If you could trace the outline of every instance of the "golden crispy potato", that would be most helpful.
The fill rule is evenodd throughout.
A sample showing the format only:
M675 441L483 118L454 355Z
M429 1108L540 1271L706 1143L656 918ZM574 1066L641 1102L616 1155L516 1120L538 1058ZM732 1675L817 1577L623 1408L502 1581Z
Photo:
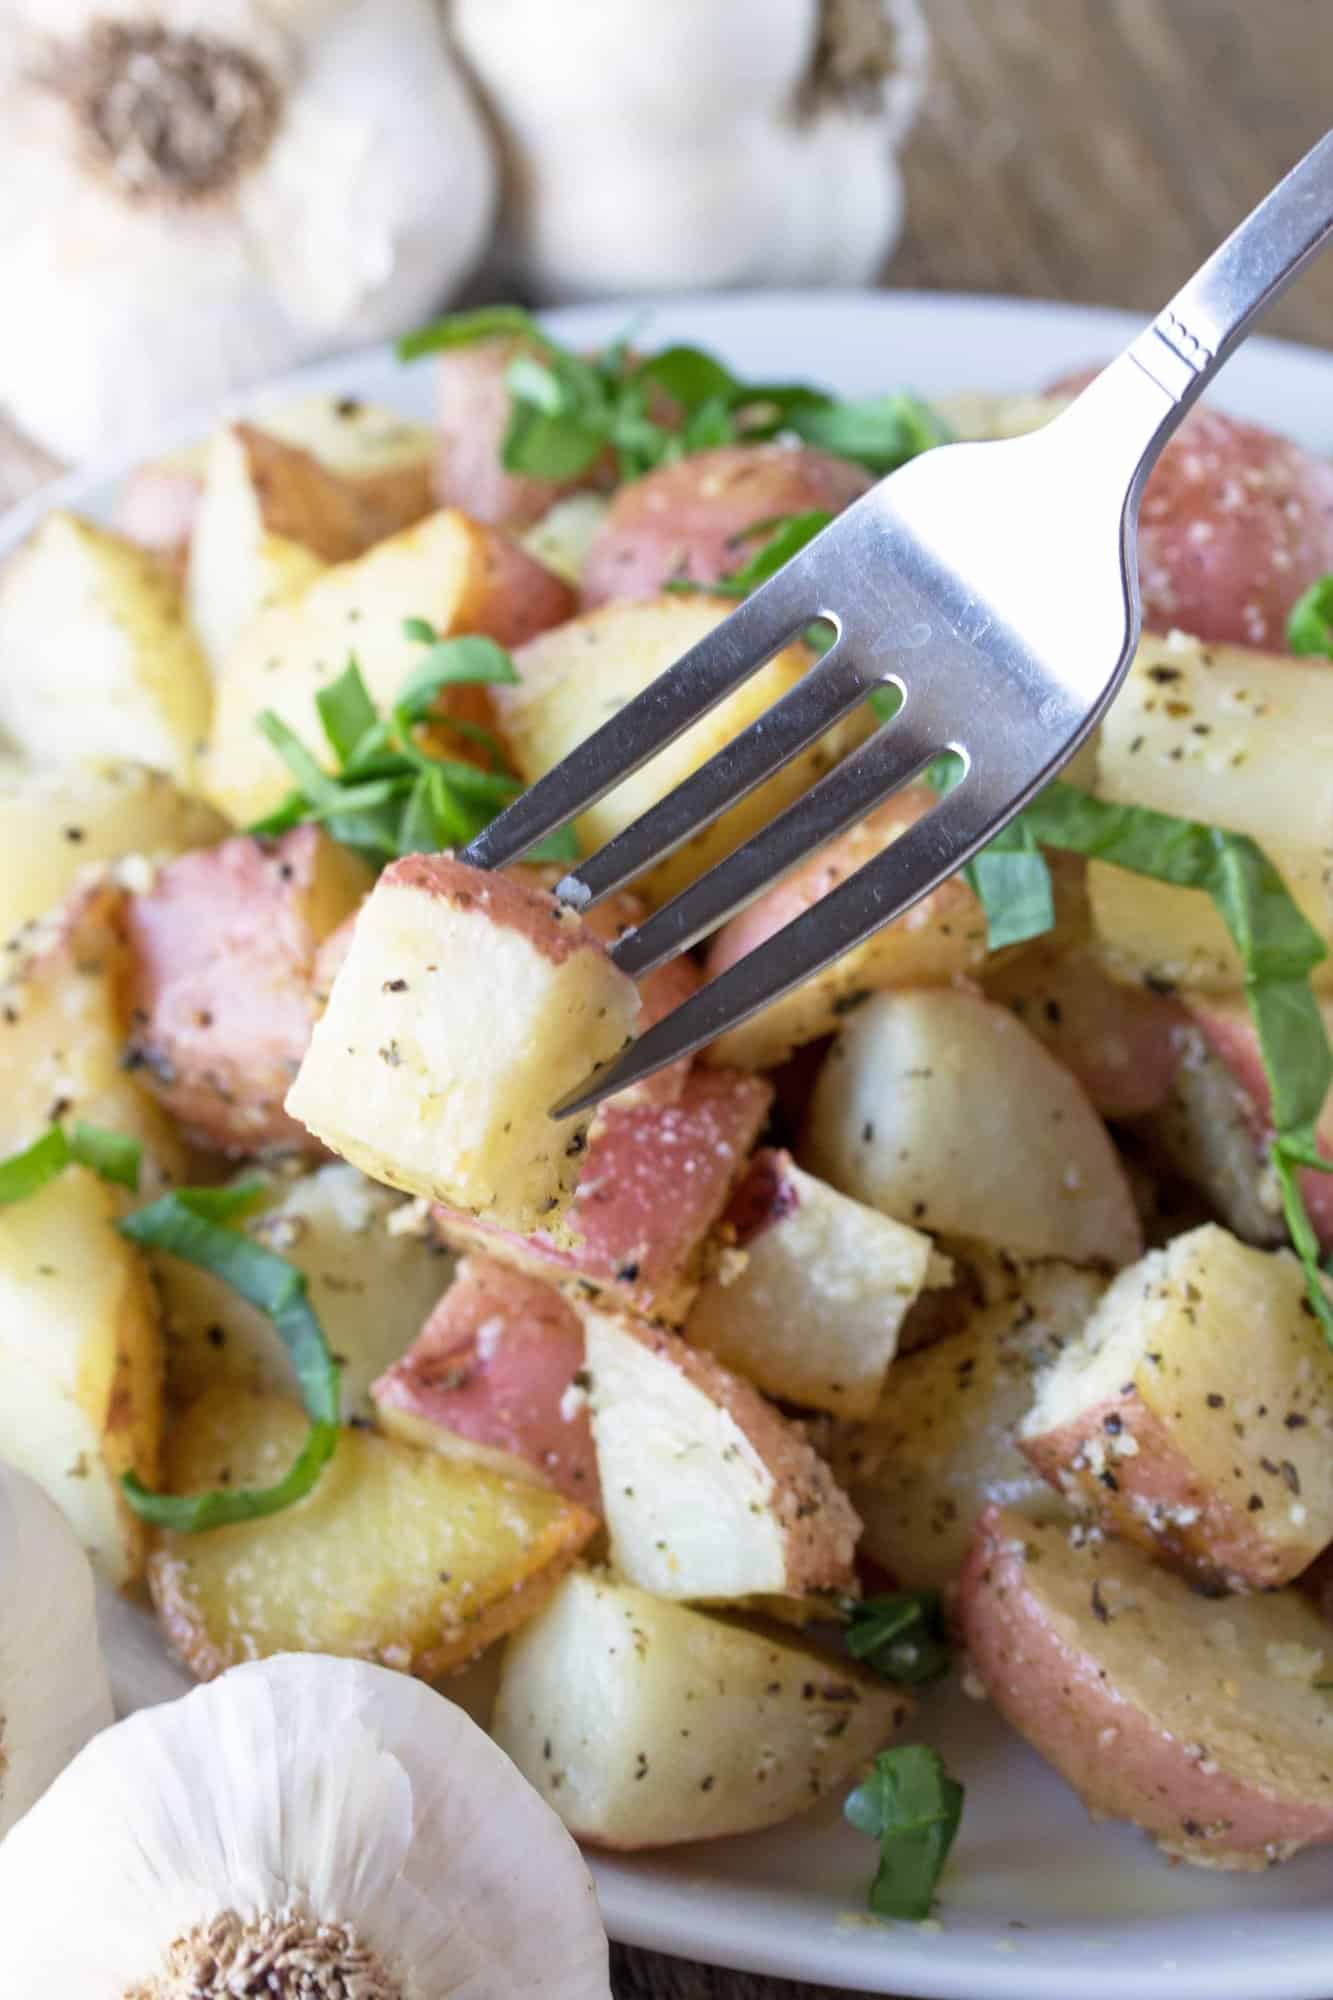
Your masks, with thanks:
M167 1638L190 1670L204 1680L243 1660L289 1651L313 1651L372 1660L429 1679L462 1666L530 1615L597 1528L595 1517L550 1490L356 1429L348 1429L311 1495L281 1513L200 1534L161 1533L149 1564L150 1588ZM167 1484L177 1491L266 1484L280 1477L298 1454L307 1422L296 1403L225 1385L210 1390L170 1431L167 1456Z

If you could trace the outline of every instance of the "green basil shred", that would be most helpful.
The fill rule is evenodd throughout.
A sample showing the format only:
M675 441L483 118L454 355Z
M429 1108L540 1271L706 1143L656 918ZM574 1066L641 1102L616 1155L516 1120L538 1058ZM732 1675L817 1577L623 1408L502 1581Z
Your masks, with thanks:
M158 1526L184 1532L199 1532L280 1512L312 1491L338 1440L340 1370L308 1298L305 1274L233 1226L264 1193L264 1180L253 1176L225 1189L178 1189L118 1222L119 1233L142 1247L165 1251L221 1279L272 1322L293 1364L310 1426L301 1452L281 1481L261 1489L223 1489L188 1495L153 1493L132 1472L121 1479L127 1501L138 1515Z
M920 1921L930 1916L935 1888L959 1827L964 1796L963 1787L948 1774L938 1753L922 1745L905 1745L877 1754L871 1774L846 1800L845 1817L855 1829L880 1842L880 1862L869 1892L869 1908L879 1916Z
M68 1128L56 1123L23 1150L0 1161L0 1208L35 1196L71 1164L85 1165L105 1181L137 1193L142 1149L139 1140L85 1122L75 1121Z
M397 352L404 360L500 337L522 343L505 370L511 408L500 456L507 471L559 482L578 478L609 452L622 481L715 445L790 435L864 465L877 475L886 473L950 436L942 422L922 401L901 392L845 402L807 384L750 382L738 378L716 357L697 347L677 344L643 356L632 352L625 337L593 356L580 355L558 344L532 317L512 305L449 316L400 340ZM671 421L665 421L664 400L672 407Z
M441 639L426 619L406 619L404 634L424 648L384 718L375 707L355 659L316 696L316 713L335 766L328 770L290 726L272 711L261 712L256 724L286 764L295 785L280 807L248 829L258 835L275 835L307 820L325 825L332 836L377 867L403 855L465 846L523 789L495 736L478 725L448 717L449 729L481 744L488 757L488 770L423 749L418 733L443 687L465 684L513 684L518 678L509 654L489 637L470 635ZM530 860L577 860L577 844L570 828L533 850Z
M861 1600L846 1599L843 1608L847 1622L843 1637L849 1653L882 1678L903 1685L921 1685L941 1678L949 1669L951 1654L939 1591L930 1590L895 1592Z
M1299 655L1313 655L1333 658L1333 572L1319 578L1299 597L1288 616L1286 634L1288 650Z

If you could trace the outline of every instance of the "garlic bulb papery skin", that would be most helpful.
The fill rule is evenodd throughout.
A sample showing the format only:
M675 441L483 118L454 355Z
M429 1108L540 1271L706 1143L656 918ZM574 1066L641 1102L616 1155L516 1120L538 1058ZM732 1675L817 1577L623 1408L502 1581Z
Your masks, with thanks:
M0 400L30 437L66 458L131 447L165 419L205 411L222 396L318 353L396 333L436 309L469 273L489 240L498 186L492 141L471 89L448 47L434 0L43 0L0 0L0 267L5 279L0 324Z
M312 1655L287 1655L239 1667L177 1701L137 1713L95 1739L0 1847L0 1993L77 2000L221 2000L269 1992L312 2000L610 2000L607 1946L589 1874L572 1840L543 1801L463 1711L422 1683L369 1664Z
M507 155L509 190L503 246L514 277L554 300L737 285L857 284L875 274L902 226L902 187L895 154L913 118L925 77L927 36L918 0L635 0L631 21L623 0L453 0L453 35L484 91Z
M87 1558L57 1507L31 1479L0 1462L0 1711L0 1842L86 1743L112 1722L111 1694L98 1640L93 1575Z

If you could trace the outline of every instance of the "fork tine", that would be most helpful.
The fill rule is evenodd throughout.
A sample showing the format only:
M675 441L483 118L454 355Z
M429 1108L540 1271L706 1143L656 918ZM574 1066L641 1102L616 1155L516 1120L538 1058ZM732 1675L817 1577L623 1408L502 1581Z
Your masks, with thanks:
M743 601L709 633L492 821L464 850L460 858L480 868L496 868L514 861L604 797L748 679L823 608L804 559L818 539Z
M614 945L611 955L622 970L636 980L707 935L807 857L852 826L923 769L940 747L913 730L910 714L902 712L753 837L670 900Z
M866 698L870 685L840 640L793 688L664 797L563 879L556 893L581 910L642 875L778 772Z
M553 1108L553 1118L584 1113L603 1100L713 1040L725 1029L740 1024L900 915L965 862L1008 817L1014 779L982 782L974 765L958 786L888 847L753 952L706 985L630 1045L626 1051Z

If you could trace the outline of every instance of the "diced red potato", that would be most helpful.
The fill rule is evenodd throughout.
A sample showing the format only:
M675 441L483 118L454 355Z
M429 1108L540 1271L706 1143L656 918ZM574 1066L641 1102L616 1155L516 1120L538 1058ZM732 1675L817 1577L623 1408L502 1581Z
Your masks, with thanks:
M1034 1522L1013 1510L990 1508L980 1523L961 1582L960 1612L971 1665L997 1709L1069 1782L1095 1816L1129 1819L1173 1857L1213 1869L1264 1869L1307 1846L1333 1840L1333 1710L1324 1685L1333 1648L1316 1609L1295 1590L1226 1600L1204 1597L1128 1544L1086 1537L1076 1547L1064 1525Z
M1018 1439L1031 1464L1074 1503L1096 1514L1107 1529L1144 1545L1160 1557L1231 1589L1270 1589L1296 1578L1333 1538L1333 1359L1307 1301L1302 1267L1289 1252L1263 1253L1211 1223L1177 1237L1119 1276L1084 1326L1043 1373Z
M1271 1096L1252 1015L1243 1001L1210 995L1186 996L1188 1009L1211 1050L1221 1060L1239 1088L1246 1116L1256 1141L1256 1170L1262 1172L1267 1141L1271 1136ZM1304 1170L1299 1177L1305 1204L1323 1251L1333 1250L1333 1173ZM1317 1141L1323 1154L1333 1162L1333 1090L1329 1091L1317 1127ZM1320 1004L1327 1030L1333 1038L1333 1001L1325 1000Z
M391 1435L453 1456L474 1459L510 1476L534 1478L597 1512L600 1500L586 1395L576 1380L584 1364L584 1333L578 1315L554 1287L485 1257L470 1257L461 1262L453 1281L406 1354L373 1385L372 1395L382 1428Z
M873 481L861 467L809 446L773 443L720 445L655 469L620 488L587 552L581 578L584 605L651 597L672 579L708 584L744 565L752 549L745 531L781 516L815 510L836 514L866 491Z
M1205 640L1284 650L1286 619L1297 598L1321 575L1333 569L1333 465L1292 441L1208 407L1192 410L1166 448L1147 483L1139 520L1139 567L1145 624L1161 632L1177 627ZM1092 370L1052 385L1052 393L1069 393L1084 385Z
M445 350L436 361L436 422L441 437L435 471L435 492L439 506L458 506L477 520L513 529L528 527L540 518L558 498L583 486L611 487L615 482L615 461L608 452L584 474L560 482L505 471L500 454L509 419L511 401L505 373L516 356L534 351L522 338L498 338Z
M933 1253L929 1238L845 1196L798 1168L788 1152L767 1149L756 1154L723 1219L714 1267L691 1311L686 1330L690 1343L711 1353L768 1394L802 1406L850 1417L873 1411L896 1351L898 1334L908 1308L929 1282Z
M478 1250L555 1283L574 1278L632 1311L677 1325L685 1318L702 1278L704 1248L764 1123L771 1099L770 1086L762 1079L741 1072L695 1069L689 1075L675 1104L611 1103L593 1127L582 1171L567 1216L569 1243L557 1243L545 1229L520 1234L450 1208L435 1211L444 1238L457 1248Z
M890 987L943 984L980 966L986 953L986 926L973 894L960 877L952 877L898 919L807 982L712 1044L705 1060L764 1069L784 1060L794 1049L837 1030L849 1009L868 993ZM714 978L756 949L885 848L935 804L935 795L925 786L908 787L771 888L720 930L708 950L704 976Z
M1217 1219L1244 1242L1260 1247L1276 1247L1288 1241L1277 1176L1273 1173L1255 1105L1189 1016L1182 1034L1182 1058L1164 1103L1134 1125L1133 1139L1144 1150L1158 1200L1188 1191L1205 1205L1201 1219Z
M313 979L319 946L357 905L371 884L370 872L353 854L315 826L305 824L270 843L245 835L177 857L158 872L150 890L131 899L127 921L134 962L132 1024L126 1059L197 1144L238 1156L270 1148L310 1152L310 1135L282 1109L284 1096L302 1060L317 1010Z

